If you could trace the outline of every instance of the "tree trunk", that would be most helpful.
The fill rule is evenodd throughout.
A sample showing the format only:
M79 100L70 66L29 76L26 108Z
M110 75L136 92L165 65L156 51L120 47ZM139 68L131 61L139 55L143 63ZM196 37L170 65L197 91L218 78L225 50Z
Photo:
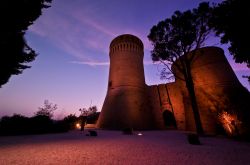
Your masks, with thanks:
M199 111L198 107L195 93L193 80L192 78L190 66L186 65L187 66L186 69L186 73L185 77L186 81L186 85L190 98L192 108L195 122L197 134L203 135L204 133L201 122Z

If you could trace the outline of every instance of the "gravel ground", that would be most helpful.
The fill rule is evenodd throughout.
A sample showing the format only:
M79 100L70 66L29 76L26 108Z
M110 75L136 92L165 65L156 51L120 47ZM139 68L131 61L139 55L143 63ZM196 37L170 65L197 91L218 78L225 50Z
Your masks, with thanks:
M130 165L176 165L180 164L195 165L245 165L250 164L250 143L237 141L221 137L201 137L200 140L203 145L190 145L187 140L186 133L178 131L142 131L142 136L137 135L138 131L133 135L124 135L119 131L96 130L98 134L98 137L86 136L87 130L85 132L75 131L59 134L36 135L12 136L0 137L0 165L8 165L17 164L24 165L57 164L64 165L79 164L83 165L88 164L99 165L117 165L121 164Z

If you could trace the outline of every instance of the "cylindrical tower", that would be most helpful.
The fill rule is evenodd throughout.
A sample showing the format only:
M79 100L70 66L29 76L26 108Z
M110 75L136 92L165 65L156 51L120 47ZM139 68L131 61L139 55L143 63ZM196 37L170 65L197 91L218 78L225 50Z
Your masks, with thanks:
M249 116L249 105L243 105L247 102L245 98L249 98L249 94L243 94L247 93L242 85L241 85L226 58L222 49L217 47L205 47L189 53L187 58L191 58L193 55L193 59L191 65L191 71L194 84L195 92L201 120L202 126L206 134L216 134L218 131L218 124L223 121L218 117L225 112L238 116L234 120L239 120L242 122L241 125L245 125L244 119L242 116ZM185 115L186 123L186 129L190 131L195 131L195 124L193 116L193 112L191 106L189 95L186 88L185 82L180 80L181 79L176 79L176 84L179 88L181 90L184 102ZM173 71L180 77L184 77L173 64ZM239 127L239 132L243 129ZM178 63L178 60L175 62Z
M117 37L111 42L110 47L110 66L108 88L107 93L102 109L97 125L97 127L107 129L122 129L126 128L143 129L150 129L150 113L147 104L146 97L146 87L144 75L143 60L144 53L143 50L143 44L141 40L135 36L129 34L125 34Z

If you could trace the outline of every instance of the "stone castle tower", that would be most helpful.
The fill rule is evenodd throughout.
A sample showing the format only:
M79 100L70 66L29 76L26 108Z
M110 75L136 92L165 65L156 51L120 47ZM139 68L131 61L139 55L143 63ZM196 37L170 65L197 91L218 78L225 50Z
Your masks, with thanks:
M178 79L174 82L165 84L147 86L145 82L143 64L143 44L141 40L135 36L128 34L117 36L110 44L110 67L108 88L107 93L97 125L97 127L105 129L122 129L126 128L143 129L158 129L175 128L180 130L195 131L196 129L190 101L188 93L184 82ZM246 100L250 100L250 93L241 85L224 55L223 50L217 47L205 47L195 51L194 59L191 65L191 73L193 78L196 97L203 129L206 134L215 134L218 130L218 126L223 127L226 129L230 127L230 123L226 126L218 117L223 111L235 117L231 120L240 121L237 129L239 133L250 132L250 123L249 121L250 117L249 106ZM172 70L180 77L182 76L175 67L178 60L172 65ZM187 55L189 57L191 53Z
M118 129L125 128L146 129L151 128L149 110L145 96L147 87L145 83L143 62L144 50L142 41L138 38L134 36L129 34L125 34L117 37L111 42L109 55L110 57L110 66L108 88L107 94L104 102L98 125L101 128Z

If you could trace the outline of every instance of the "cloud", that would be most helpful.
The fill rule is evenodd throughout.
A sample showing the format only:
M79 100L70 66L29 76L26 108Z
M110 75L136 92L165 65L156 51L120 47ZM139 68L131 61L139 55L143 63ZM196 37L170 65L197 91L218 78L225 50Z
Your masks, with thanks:
M111 64L108 62L102 62L98 61L100 62L96 61L70 61L70 63L77 64L87 65L92 66L108 66ZM160 64L152 61L151 61L143 61L143 65L155 65Z
M108 62L98 62L92 61L86 62L76 61L72 61L69 63L78 64L86 65L93 66L108 66L111 64Z
M69 4L66 0L63 5L60 3L54 3L51 8L45 11L41 18L28 30L35 34L45 38L52 44L66 53L76 58L76 61L97 61L102 61L108 53L109 49L109 45L112 39L118 35L126 33L130 33L136 35L143 41L144 45L145 51L149 51L152 50L152 46L146 37L140 29L134 28L134 24L117 24L117 20L114 20L113 17L108 17L114 11L107 11L100 15L100 6L99 2L93 5L85 4L84 1L76 1ZM152 63L146 62L145 65L149 65ZM98 62L95 65L93 62L92 66L100 64ZM145 56L149 56L146 53Z
M106 27L104 24L100 24L93 16L84 15L80 9L74 8L74 10L69 7L68 9L66 4L63 9L59 8L55 3L54 9L51 8L45 12L45 13L34 25L30 27L29 32L30 32L44 38L57 47L68 54L73 56L80 60L86 60L88 61L92 59L99 58L100 55L108 53L109 45L110 40L115 36L113 29Z
M79 13L75 12L77 13L73 13L72 17L76 19L79 23L85 26L88 26L92 28L90 29L92 29L99 32L107 35L111 37L117 36L116 35L115 30L110 28L105 27L105 25L103 24L98 23L98 21L96 21L92 18L90 18L86 16L84 16L84 14Z

